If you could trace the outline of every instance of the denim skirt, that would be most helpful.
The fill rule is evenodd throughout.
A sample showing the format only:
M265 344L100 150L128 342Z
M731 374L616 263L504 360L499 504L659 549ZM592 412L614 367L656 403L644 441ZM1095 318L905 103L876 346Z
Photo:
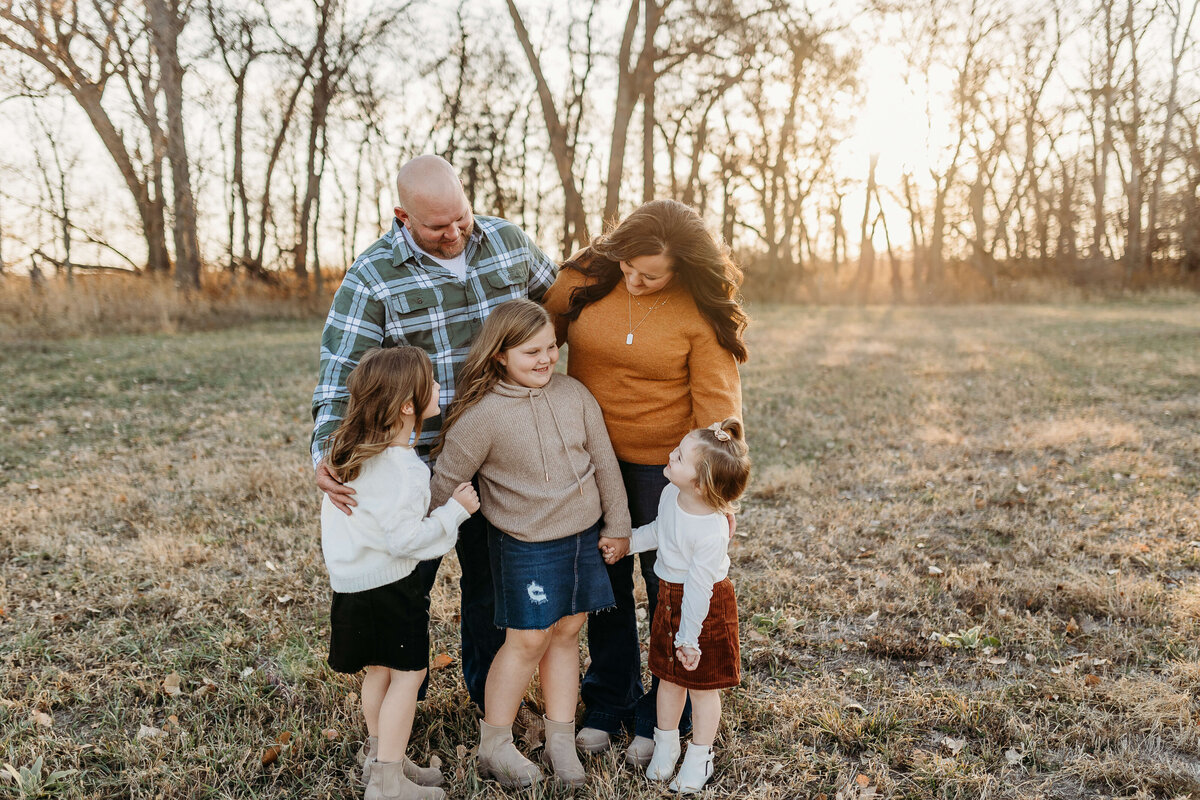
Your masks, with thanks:
M495 595L495 623L497 627L524 630L545 630L560 619L580 613L596 611L614 606L614 595L598 545L600 526L598 522L581 533L546 542L525 542L488 524L489 546Z

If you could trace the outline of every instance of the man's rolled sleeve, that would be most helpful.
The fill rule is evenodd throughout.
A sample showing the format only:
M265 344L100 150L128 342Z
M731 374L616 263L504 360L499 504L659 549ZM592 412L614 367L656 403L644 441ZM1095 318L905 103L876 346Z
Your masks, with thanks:
M319 379L312 398L314 428L310 447L314 468L319 465L327 450L327 441L344 416L349 394L346 384L348 375L368 349L382 345L384 338L384 314L382 304L361 278L357 264L346 275L333 300L323 331L320 352Z

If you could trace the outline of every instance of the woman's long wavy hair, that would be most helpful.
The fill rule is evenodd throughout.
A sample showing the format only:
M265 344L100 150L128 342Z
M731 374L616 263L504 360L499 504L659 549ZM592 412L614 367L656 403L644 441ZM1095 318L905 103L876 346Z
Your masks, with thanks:
M741 306L738 291L744 275L732 259L728 247L710 233L697 212L683 203L664 199L645 203L562 265L582 273L591 280L573 290L564 317L575 321L583 308L609 294L623 278L619 263L639 256L664 254L671 259L675 276L688 289L698 309L711 325L720 344L743 363L749 356L742 336L749 320Z
M444 415L439 438L432 451L434 457L440 452L449 431L465 411L477 403L498 383L507 377L506 369L497 357L505 351L522 345L551 323L549 315L541 305L527 299L516 299L501 304L487 317L480 333L472 345L456 381L456 397Z
M327 464L340 481L346 482L357 478L366 460L382 452L395 441L403 426L403 406L410 402L415 413L414 437L419 436L423 420L420 414L430 402L434 384L433 368L428 355L418 347L403 346L388 348L375 348L367 351L347 379L349 401L346 415L332 435Z

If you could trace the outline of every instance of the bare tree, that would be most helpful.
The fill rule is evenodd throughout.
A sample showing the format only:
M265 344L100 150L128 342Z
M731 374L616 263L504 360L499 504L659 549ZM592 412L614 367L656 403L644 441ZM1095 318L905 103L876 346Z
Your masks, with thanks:
M182 288L199 288L200 282L201 256L199 248L195 202L192 192L184 122L183 71L178 55L178 37L186 21L184 9L178 0L147 0L152 38L162 77L162 92L167 119L166 153L172 170L174 237L176 263L175 276L176 285Z
M124 117L106 101L112 77L128 78L130 66L125 54L134 52L136 38L145 36L141 25L124 25L124 16L130 12L121 0L96 0L95 4L81 7L77 1L28 0L24 2L0 4L0 43L37 65L73 98L87 116L133 198L147 248L147 265L151 272L167 272L169 261L165 239L161 185L151 179L156 157L153 151L149 159L140 158L136 143L129 140ZM136 105L140 99L132 93L128 99Z

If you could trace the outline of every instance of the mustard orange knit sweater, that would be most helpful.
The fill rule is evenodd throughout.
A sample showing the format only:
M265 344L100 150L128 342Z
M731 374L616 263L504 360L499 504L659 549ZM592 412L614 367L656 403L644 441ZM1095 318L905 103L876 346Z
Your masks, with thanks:
M609 294L584 308L574 322L561 317L569 305L571 290L588 280L578 271L564 267L542 301L554 319L559 342L569 344L567 373L584 384L599 402L616 456L622 461L650 465L667 464L669 454L690 430L742 414L740 379L734 355L720 345L710 324L700 313L688 290L677 278L658 293L632 298L621 281ZM625 344L631 328L635 327L632 344Z

